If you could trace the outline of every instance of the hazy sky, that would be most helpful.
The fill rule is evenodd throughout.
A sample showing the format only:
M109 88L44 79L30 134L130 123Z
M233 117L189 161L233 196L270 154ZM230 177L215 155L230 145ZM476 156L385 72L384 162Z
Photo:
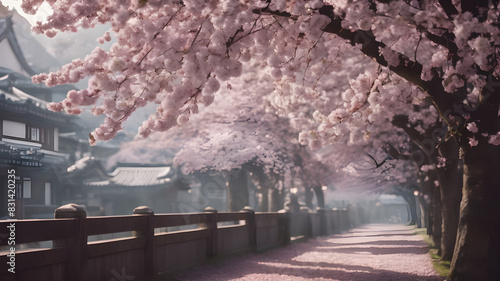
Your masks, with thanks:
M53 56L62 65L68 63L77 58L83 58L92 51L95 47L99 46L105 49L108 49L113 41L102 45L98 44L97 40L103 33L109 29L109 26L103 25L99 25L92 29L80 30L77 33L67 32L57 34L54 38L49 38L44 35L31 33L31 36L43 46L47 52ZM20 5L21 0L0 0L2 4L10 9L13 8L22 16L27 19L29 23L33 25L37 21L43 21L51 12L51 8L45 2L39 10L37 15L28 15L22 12ZM51 71L55 71L57 69L51 69ZM78 85L82 87L86 85Z
M26 18L32 25L37 21L44 21L46 17L52 13L51 11L52 11L50 7L47 3L44 2L41 6L36 15L28 15L23 12L20 6L21 6L21 1L19 0L0 0L1 3L5 6L9 8L15 8L18 13L22 16Z

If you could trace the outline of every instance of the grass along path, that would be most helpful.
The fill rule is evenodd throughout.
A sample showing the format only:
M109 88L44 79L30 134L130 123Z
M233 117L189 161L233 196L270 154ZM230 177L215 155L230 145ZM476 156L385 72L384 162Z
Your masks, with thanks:
M431 238L427 233L427 229L425 228L415 228L414 230L416 234L422 236L425 243L426 242L429 246L429 253L431 257L434 268L438 274L442 277L446 278L448 275L450 268L451 262L449 261L445 261L441 260L441 257L437 254L438 250L435 246Z

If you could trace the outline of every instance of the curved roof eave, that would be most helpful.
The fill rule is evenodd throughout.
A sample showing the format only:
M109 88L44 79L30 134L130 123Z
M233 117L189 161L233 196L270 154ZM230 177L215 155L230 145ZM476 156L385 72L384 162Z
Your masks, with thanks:
M28 74L33 75L38 74L28 63L21 49L14 31L13 26L12 16L11 15L4 18L6 24L3 31L0 35L0 42L7 39L17 59L21 66Z

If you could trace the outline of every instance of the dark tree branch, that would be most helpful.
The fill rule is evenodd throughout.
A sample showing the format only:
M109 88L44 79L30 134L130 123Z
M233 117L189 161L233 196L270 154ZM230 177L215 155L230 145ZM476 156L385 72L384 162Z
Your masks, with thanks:
M454 65L460 58L458 55L458 48L454 42L455 36L451 33L447 31L443 35L438 35L434 34L428 30L424 26L418 25L416 27L417 31L425 35L427 39L448 49L450 56L452 59ZM449 20L453 20L452 16L458 14L458 12L455 7L451 2L451 0L439 0L440 4L447 7L443 7L448 16ZM380 2L382 1L370 0L370 9L377 13L376 6L376 2ZM425 3L420 3L421 7ZM417 9L420 9L417 7L410 6ZM413 60L417 61L416 58ZM409 23L415 25L417 24ZM410 5L409 3L406 4Z
M458 11L454 5L451 0L440 0L438 1L443 9L447 15L449 20L453 20L453 16L457 15L458 13Z
M429 83L421 79L420 76L422 69L422 65L409 59L408 57L402 54L399 54L400 63L396 66L390 66L384 57L380 54L380 50L386 48L385 44L379 41L377 41L372 31L357 30L353 31L342 28L342 18L334 14L332 6L323 6L319 11L320 14L327 16L331 19L331 22L323 29L325 32L335 34L348 41L351 45L362 44L361 50L365 55L371 58L381 65L387 67L397 74L426 91L430 88Z
M352 45L361 44L362 46L361 51L367 56L371 58L381 65L387 67L392 71L419 87L424 91L428 91L431 87L430 83L421 79L420 77L423 66L420 63L413 61L403 54L399 54L400 62L398 66L390 66L384 57L380 53L380 49L387 47L384 43L377 41L372 31L357 30L353 31L342 28L342 18L334 14L333 7L329 5L326 5L319 9L319 13L329 17L332 21L322 30L325 32L335 34L346 40ZM290 13L270 10L269 8L263 8L261 9L256 9L252 12L259 14L266 14L296 19Z
M451 59L452 59L452 63L455 65L458 61L460 58L458 54L458 48L454 41L455 39L455 35L447 31L443 34L440 36L434 34L428 31L428 30L421 26L417 26L417 30L424 34L426 38L435 43L448 49L448 54Z
M377 40L375 36L371 30L366 31L362 30L350 30L342 27L343 17L335 15L332 5L325 5L318 10L319 13L330 18L330 23L322 29L324 32L334 34L344 39L352 45L361 44L361 52L378 63L380 65L386 67L393 72L419 88L430 96L440 112L453 112L452 106L463 99L463 94L453 95L444 91L443 80L435 68L433 77L431 81L425 81L421 79L421 75L423 67L420 63L412 60L407 56L397 52L400 61L398 65L394 66L390 65L379 51L387 47L383 42ZM436 40L436 43L452 49L451 54L456 48L452 38L442 37L442 38L427 31L421 30L430 40ZM267 7L260 9L256 9L252 12L259 14L265 14L290 18L295 20L297 18L287 12L273 11ZM449 116L442 116L446 121ZM465 88L460 91L466 93Z
M424 133L421 133L415 129L415 126L413 126L409 123L408 116L404 115L396 115L393 117L392 124L395 126L404 130L411 140L427 157L431 158L436 156L437 150L435 147L426 147L425 144L429 145L428 139L429 140L432 140L433 130L442 124L439 121L434 124L437 126L429 126ZM431 141L431 145L437 145L432 141Z
M389 157L388 155L382 162L378 163L374 157L367 153L368 156L375 162L376 168L378 168L382 166L384 164L385 164L386 161L391 159L390 155Z
M322 14L329 17L331 21L323 30L326 32L335 34L345 39L352 45L358 44L362 44L361 52L381 65L386 67L409 82L419 87L431 97L434 103L441 112L445 112L451 109L452 105L456 104L460 100L464 98L462 93L466 93L465 88L460 90L460 95L452 95L444 91L443 80L435 69L432 81L425 81L421 79L421 74L423 67L420 63L413 61L405 55L398 53L400 63L396 66L390 66L381 53L380 55L380 50L386 47L384 43L377 40L371 31L356 30L352 31L347 29L342 28L342 18L334 14L332 6L324 6L318 11ZM445 40L441 40L441 44L447 44ZM446 116L441 116L445 119L449 118Z
M469 12L479 19L480 23L487 19L487 12L489 8L489 0L473 0L475 1L467 0L462 0L460 2L462 10L463 13L468 11ZM492 1L496 7L497 3L498 5L498 0L494 1Z
M410 160L412 155L402 154L390 144L388 142L385 147L385 151L394 159L403 160Z

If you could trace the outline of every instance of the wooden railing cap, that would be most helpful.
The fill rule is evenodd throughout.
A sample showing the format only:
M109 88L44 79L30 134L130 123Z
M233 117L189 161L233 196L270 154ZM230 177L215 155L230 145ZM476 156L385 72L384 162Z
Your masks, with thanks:
M211 207L206 207L204 210L204 212L209 213L217 213L217 210L215 208Z
M301 206L300 209L301 212L304 213L309 213L312 211L306 206Z
M60 207L55 210L54 215L55 218L86 218L86 211L84 207L76 204L74 203L70 203Z
M140 207L136 207L133 211L133 214L144 214L153 215L154 213L154 212L150 207L146 206L138 206Z
M249 206L245 206L245 208L244 206L240 212L245 212L254 213L255 211Z

